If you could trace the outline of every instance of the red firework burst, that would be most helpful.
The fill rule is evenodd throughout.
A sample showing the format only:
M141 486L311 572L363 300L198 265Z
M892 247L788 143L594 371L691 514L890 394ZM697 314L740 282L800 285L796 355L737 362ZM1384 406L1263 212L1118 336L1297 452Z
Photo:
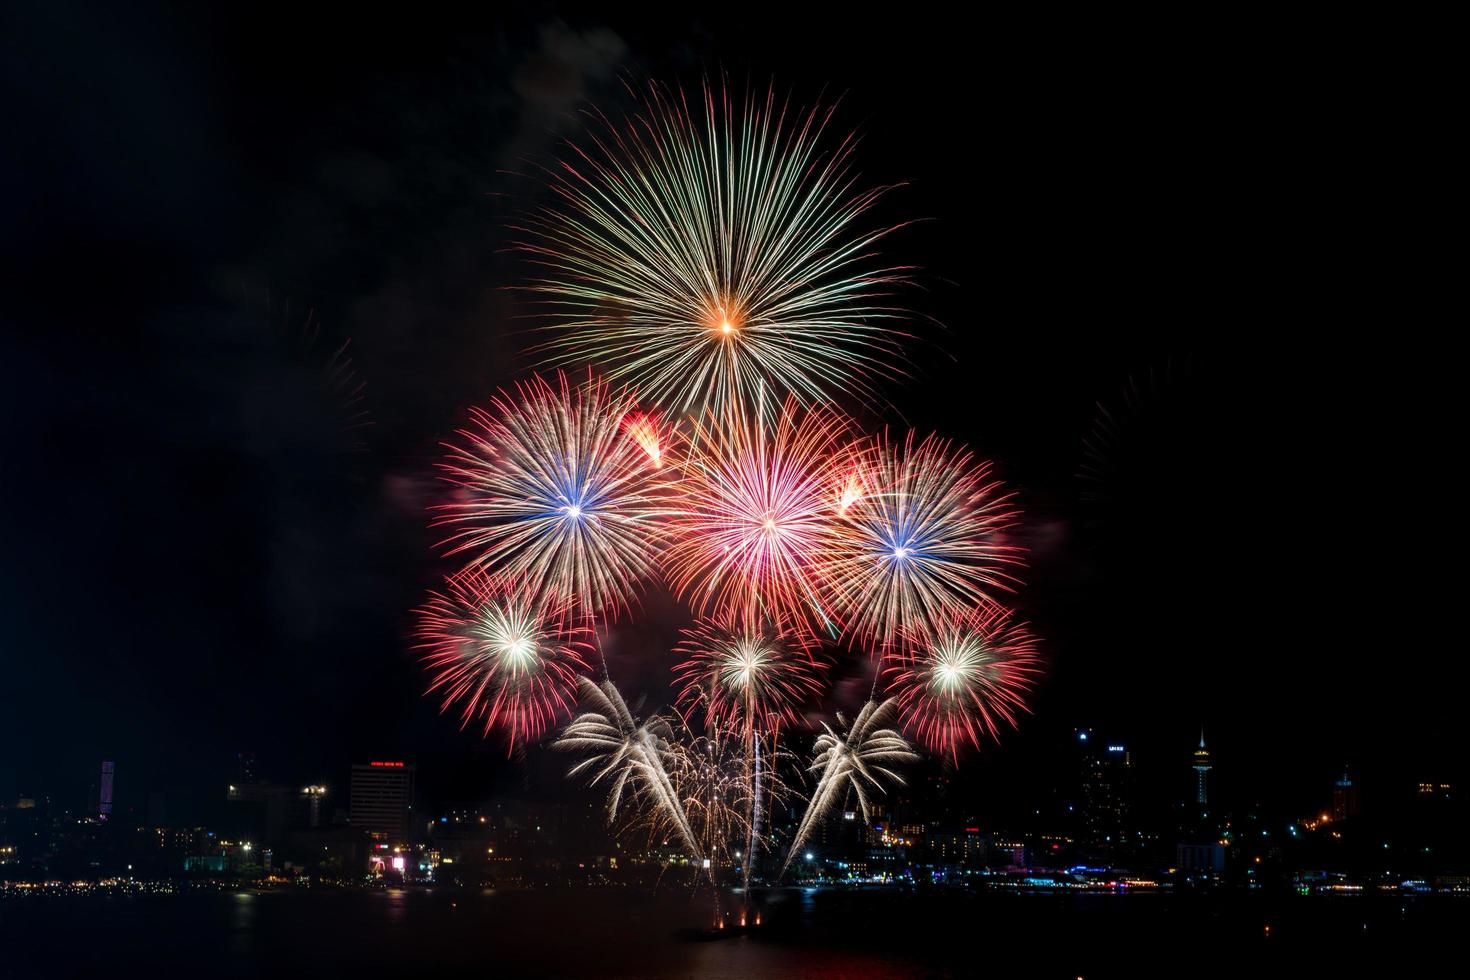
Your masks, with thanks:
M665 570L675 591L699 616L714 612L737 614L750 624L766 620L794 628L806 624L835 633L826 580L846 525L838 519L834 488L839 484L837 447L851 427L848 419L828 409L802 410L790 399L771 420L731 411L711 423L695 422L676 492L669 495L668 523L671 542L664 555Z
M822 692L822 677L827 665L805 633L766 624L750 624L742 617L729 612L714 619L700 621L684 632L674 652L679 661L674 669L681 686L676 700L686 718L702 703L710 726L729 730L773 732L784 723L795 723L800 706Z
M1024 624L1014 623L1009 612L1002 609L982 609L944 616L934 627L906 632L905 639L914 656L890 656L885 671L888 692L897 699L901 726L933 752L957 761L961 745L979 746L983 736L997 740L1002 723L1015 728L1017 712L1028 710L1024 699L1041 667L1034 638Z
M499 728L513 752L517 745L536 741L561 717L571 716L578 673L587 669L590 629L569 624L565 600L535 599L521 584L469 570L447 580L445 593L431 592L427 603L418 610L417 639L433 678L427 693L442 691L442 712L459 703L463 728L476 718L483 720L483 735Z

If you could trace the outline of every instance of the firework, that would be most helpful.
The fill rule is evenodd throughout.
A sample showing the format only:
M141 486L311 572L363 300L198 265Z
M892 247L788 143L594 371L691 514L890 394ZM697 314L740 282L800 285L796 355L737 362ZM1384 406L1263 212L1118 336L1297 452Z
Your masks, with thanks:
M733 105L728 92L704 87L702 105L692 109L684 93L650 86L642 114L618 126L601 117L583 146L571 146L571 158L550 175L556 203L530 216L521 245L542 271L528 288L542 299L556 337L542 348L555 363L596 363L676 413L753 402L759 393L811 403L853 394L871 398L870 378L899 374L902 311L892 305L891 293L908 278L906 268L884 266L875 259L875 245L894 228L863 229L868 210L888 188L859 189L850 163L855 141L851 135L826 148L831 108L798 109L771 90Z
M463 728L478 717L487 736L493 727L501 731L511 748L538 740L560 716L569 716L577 672L586 668L587 630L565 624L564 608L555 601L535 603L520 585L472 571L448 579L444 593L433 593L420 611L416 634L433 677L428 692L442 692L442 711L459 704Z
M1024 699L1040 666L1034 639L1023 624L1014 623L1005 610L979 610L947 617L934 628L909 638L914 658L897 658L885 671L889 678L888 689L897 699L900 725L934 753L957 761L962 745L979 746L982 737L997 738L1002 723L1015 727L1017 711L1026 710Z
M705 856L691 826L681 798L669 776L671 726L667 720L657 715L643 722L632 715L620 693L609 680L598 685L585 677L579 679L579 689L584 705L591 709L575 718L552 745L554 749L586 755L568 774L572 776L587 775L592 785L606 784L608 792L608 824L615 822L626 794L633 800L636 817L654 834L670 829L686 844L695 860Z
M976 459L970 452L932 435L917 443L912 432L899 444L880 435L846 462L838 508L849 528L831 574L849 632L878 652L889 647L910 628L933 622L948 613L979 605L994 606L993 593L1009 589L1009 569L1020 561L1019 549L1006 541L1004 533L1016 517L1009 494L991 476L989 463Z
M820 691L819 671L825 666L801 633L758 621L728 611L716 619L702 621L685 633L675 652L683 658L674 670L682 683L678 699L687 715L702 703L708 731L737 734L743 749L742 768L747 806L746 839L743 873L747 888L756 855L762 843L763 804L771 772L770 755L774 754L778 731L783 723L796 721L796 708Z
M473 427L461 431L441 470L462 489L458 499L442 506L438 524L457 528L444 544L451 554L471 552L471 566L518 577L536 597L552 592L576 599L582 617L613 615L636 600L638 584L652 573L660 536L653 518L656 512L654 475L661 461L658 440L664 436L655 420L638 412L630 395L613 393L604 382L592 380L577 386L561 375L557 387L538 377L494 397L489 411L472 410Z
M749 806L749 782L743 778L737 742L694 735L685 726L683 739L669 742L668 769L674 791L684 808L692 830L703 853L714 859L726 854L747 836Z
M655 469L663 465L665 453L671 437L671 429L663 423L657 415L643 412L636 412L626 415L623 424L624 430L628 437L641 448Z
M856 795L865 822L869 820L868 795L872 790L883 791L879 776L903 786L905 781L889 766L917 762L919 757L897 731L878 727L894 713L895 701L888 699L881 703L868 701L846 732L840 734L825 724L813 747L814 760L809 770L819 776L782 867L783 874L795 855L800 852L813 829L840 803L849 789ZM840 726L845 722L840 712L837 717Z
M836 482L833 451L850 425L843 417L824 409L802 410L790 399L770 421L743 413L729 413L712 424L697 422L690 437L678 493L671 496L668 517L671 542L664 555L666 574L680 598L687 599L697 614L736 612L748 622L766 620L782 624L812 624L834 632L826 581L828 565L837 553L845 524L837 518L831 491Z
M821 691L820 672L825 665L801 632L749 621L728 613L715 619L699 621L693 629L686 630L674 651L680 662L674 668L681 685L677 700L686 717L702 703L709 727L737 733L753 729L768 733L797 720L796 709Z

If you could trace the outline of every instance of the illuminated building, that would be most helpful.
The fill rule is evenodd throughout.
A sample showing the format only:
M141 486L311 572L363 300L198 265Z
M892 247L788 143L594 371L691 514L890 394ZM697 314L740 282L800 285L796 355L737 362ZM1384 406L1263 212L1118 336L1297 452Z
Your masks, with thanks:
M413 787L415 767L400 761L374 761L352 766L350 789L349 818L352 827L365 830L375 838L395 842L408 842L412 822Z
M1180 871L1187 873L1219 875L1225 870L1225 845L1218 841L1196 843L1179 843L1176 847L1176 865Z
M1213 767L1210 754L1206 746L1203 729L1202 728L1198 747L1194 752L1192 765L1195 775L1195 797L1194 802L1202 808L1208 807L1208 775Z
M1346 768L1340 778L1336 780L1333 787L1332 802L1332 818L1335 823L1357 815L1360 808L1358 787Z
M113 761L103 761L101 765L98 802L98 812L99 820L106 821L111 817L113 809L113 801L115 766Z
M1210 807L1209 775L1213 768L1213 762L1202 729L1197 747L1193 751L1191 765L1193 780L1180 814L1175 859L1176 868L1187 876L1216 876L1223 873L1226 860L1227 836L1220 818L1212 819Z
M982 835L978 826L969 826L960 830L931 832L924 837L930 856L942 862L977 867L985 866L988 857L987 838Z
M306 827L314 829L321 826L321 812L322 806L328 795L328 788L323 785L309 785L302 788L298 795L298 802L300 809L300 823Z
M1071 807L1077 838L1095 852L1116 855L1127 848L1132 836L1131 821L1133 814L1134 770L1131 754L1123 743L1099 736L1087 730L1079 730L1076 734L1080 774L1079 794Z

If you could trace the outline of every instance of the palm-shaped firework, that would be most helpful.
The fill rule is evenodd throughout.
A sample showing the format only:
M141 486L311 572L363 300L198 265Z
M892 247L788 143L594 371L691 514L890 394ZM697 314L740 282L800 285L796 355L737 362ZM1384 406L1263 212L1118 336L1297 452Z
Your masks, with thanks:
M832 811L850 789L856 795L865 821L869 819L869 792L884 790L880 777L902 786L905 781L889 766L917 762L919 757L898 731L880 727L893 713L896 704L890 699L880 703L869 700L844 734L825 724L813 747L814 759L809 771L820 774L782 867L783 874L816 825ZM839 727L846 722L840 712L837 716Z
M696 859L704 855L689 822L685 808L668 774L669 746L672 733L667 720L657 715L642 721L632 715L620 693L609 680L598 685L583 676L578 687L584 705L591 709L575 718L552 745L553 749L584 754L585 758L571 769L569 776L590 775L590 785L608 785L608 822L615 822L626 793L637 801L637 811L654 833L669 827L680 837Z

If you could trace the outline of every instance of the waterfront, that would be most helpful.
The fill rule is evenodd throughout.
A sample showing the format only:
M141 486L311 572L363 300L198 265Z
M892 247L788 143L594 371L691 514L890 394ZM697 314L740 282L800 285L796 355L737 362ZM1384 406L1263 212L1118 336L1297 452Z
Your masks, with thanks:
M196 892L179 895L18 900L0 904L0 975L17 977L110 976L227 976L446 975L485 971L508 977L806 977L1226 975L1254 968L1346 968L1406 956L1425 966L1450 947L1470 905L1458 897L1334 897L1248 894L1176 895L917 893L900 889L783 889L756 896L763 924L746 934L709 938L714 896L673 889L490 890L441 888L417 890L307 890ZM726 908L738 908L738 896L725 895Z

